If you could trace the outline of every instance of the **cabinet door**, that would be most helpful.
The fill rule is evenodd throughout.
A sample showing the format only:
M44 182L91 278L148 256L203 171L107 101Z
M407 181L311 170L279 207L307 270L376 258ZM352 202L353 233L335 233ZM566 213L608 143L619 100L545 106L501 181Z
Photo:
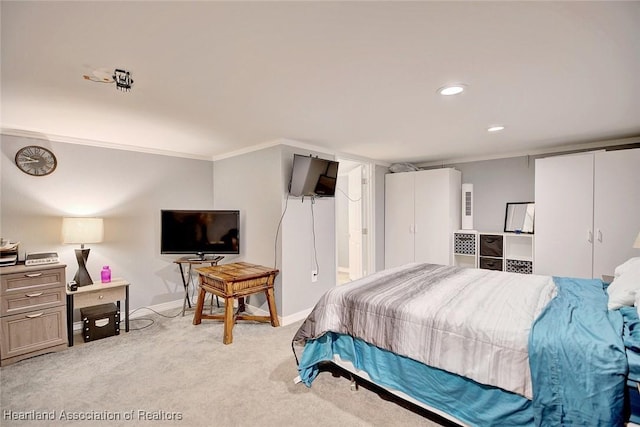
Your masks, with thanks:
M460 173L447 168L422 171L415 173L415 261L446 265L451 264L452 242L452 232L459 227L461 190L458 177L456 191L454 175ZM454 205L459 207L453 212L452 201L456 201ZM453 227L454 222L458 227Z
M639 255L638 250L632 248L634 240L640 230L640 149L599 152L595 154L594 229L595 230L593 278L600 278L604 275L613 275L615 267L632 257Z
M396 267L414 261L414 172L387 174L385 178L385 268Z
M537 274L592 278L593 238L593 173L594 155L590 153L537 159L535 163L535 254L534 267Z

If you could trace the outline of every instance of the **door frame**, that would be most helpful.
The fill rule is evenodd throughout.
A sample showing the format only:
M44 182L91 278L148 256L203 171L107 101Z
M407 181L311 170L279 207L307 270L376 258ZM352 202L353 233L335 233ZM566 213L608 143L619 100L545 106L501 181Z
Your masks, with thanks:
M340 172L340 166L338 176L345 176L351 168L351 166L358 165L362 166L363 174L363 179L361 188L362 202L361 206L362 214L362 228L367 231L362 234L361 260L363 276L371 274L375 269L375 214L374 205L375 183L374 177L375 167L375 163L371 161L345 156L340 156L336 155L336 160L342 165L347 166L347 172ZM336 235L336 274L338 277L339 271L340 248L339 241L339 236ZM348 199L348 195L338 187L335 197L342 197ZM348 211L344 212L340 212L336 208L336 225L341 215L348 215ZM336 226L336 234L340 232ZM336 283L340 283L337 276Z

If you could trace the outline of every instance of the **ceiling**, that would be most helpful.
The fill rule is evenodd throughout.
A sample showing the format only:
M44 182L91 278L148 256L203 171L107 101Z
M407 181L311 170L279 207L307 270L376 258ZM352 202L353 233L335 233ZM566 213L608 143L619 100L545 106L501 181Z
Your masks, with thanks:
M1 123L4 133L19 132L70 141L102 144L205 158L215 158L286 139L338 153L389 162L425 162L555 149L559 146L639 136L640 132L640 2L459 2L324 2L209 2L205 1L79 2L1 1ZM131 72L134 82L131 92L119 92L114 85L83 80L83 75L122 67ZM436 89L453 82L466 84L467 90L459 96L442 97ZM486 128L497 123L507 127L501 132L489 133Z

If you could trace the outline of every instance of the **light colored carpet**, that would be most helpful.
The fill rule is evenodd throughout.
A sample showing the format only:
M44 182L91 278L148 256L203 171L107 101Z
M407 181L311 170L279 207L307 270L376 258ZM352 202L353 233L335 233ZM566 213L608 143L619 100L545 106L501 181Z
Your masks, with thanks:
M192 325L192 311L183 317L165 318L153 313L144 316L155 321L146 328L83 344L76 336L76 345L63 351L33 358L0 368L0 426L98 425L119 426L147 425L218 426L435 426L442 425L425 417L423 412L409 409L364 387L351 392L349 379L335 376L330 372L322 372L310 388L292 382L297 374L295 360L291 348L291 340L300 323L272 329L269 324L239 322L234 328L234 343L226 346L222 344L223 323L207 320L197 326ZM10 419L42 415L53 416L53 420L35 422ZM71 417L112 418L108 421L70 421ZM131 328L140 328L149 322L144 320L131 320Z

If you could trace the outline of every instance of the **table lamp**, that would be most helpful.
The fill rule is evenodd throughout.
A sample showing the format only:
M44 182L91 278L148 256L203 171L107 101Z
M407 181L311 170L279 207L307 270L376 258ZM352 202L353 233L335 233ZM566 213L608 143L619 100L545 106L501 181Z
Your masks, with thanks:
M640 231L637 236L633 245L633 248L640 249Z
M70 244L81 244L80 249L75 249L76 258L78 263L78 270L74 277L74 281L80 286L91 285L93 282L86 268L86 263L90 250L83 246L88 243L99 243L103 241L103 218L73 217L64 217L62 225L62 235L63 243Z

